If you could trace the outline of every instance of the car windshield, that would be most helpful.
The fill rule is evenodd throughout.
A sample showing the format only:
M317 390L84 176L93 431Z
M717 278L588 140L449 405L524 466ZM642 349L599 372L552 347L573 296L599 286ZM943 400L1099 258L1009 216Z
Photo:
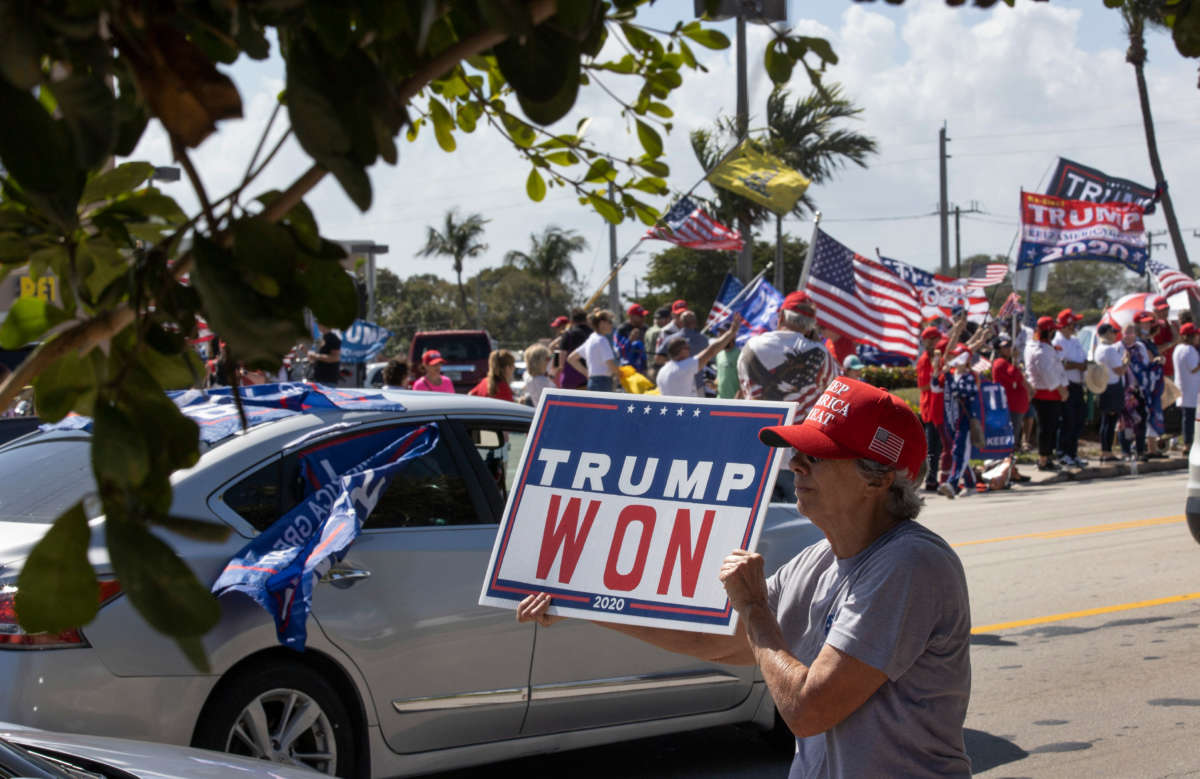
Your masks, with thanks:
M57 438L21 445L15 445L0 449L0 480L5 486L0 492L0 521L43 523L50 524L68 508L96 489L90 462L90 440L76 438Z
M421 336L418 340L416 352L417 356L429 350L437 350L443 358L449 362L486 360L490 352L490 346L487 339L481 335L448 335L438 336Z

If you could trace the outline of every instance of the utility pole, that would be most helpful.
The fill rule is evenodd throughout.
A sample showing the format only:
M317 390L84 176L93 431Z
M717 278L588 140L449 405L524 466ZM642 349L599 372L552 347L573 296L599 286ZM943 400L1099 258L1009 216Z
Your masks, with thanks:
M946 161L948 157L946 150L947 139L945 121L939 131L939 163L940 197L939 211L940 215L940 272L944 275L949 275L949 239L947 169Z
M617 273L614 272L609 283L609 309L619 316L621 311ZM616 225L610 222L609 227L610 253L610 269L615 271L618 260ZM614 184L610 181L608 185L609 201L615 204Z
M736 18L737 73L736 124L739 144L745 141L748 131L747 60L745 18L739 13ZM739 214L738 227L744 241L744 245L738 256L736 267L736 274L741 281L748 282L752 275L753 240L751 232L751 225L747 216Z
M957 205L954 206L955 251L955 259L956 277L962 277L962 268L960 224L960 214L982 213L978 206L978 201L971 201L970 208L964 210Z

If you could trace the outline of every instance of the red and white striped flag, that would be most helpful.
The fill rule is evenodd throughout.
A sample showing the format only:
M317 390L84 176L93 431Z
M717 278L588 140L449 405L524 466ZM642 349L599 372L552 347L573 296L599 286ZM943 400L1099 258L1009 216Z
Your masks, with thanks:
M663 240L685 247L699 249L739 251L743 246L743 240L738 231L724 226L711 217L691 200L685 196L678 201L662 219L662 224L654 226L647 231L645 238Z
M1179 292L1188 291L1194 296L1200 297L1200 289L1195 281L1179 270L1150 259L1147 263L1147 270L1153 274L1163 294L1168 297Z
M993 264L982 266L977 266L965 280L967 288L982 288L1002 282L1006 277L1009 271L1008 264Z
M1024 313L1024 307L1021 303L1020 295L1013 291L1006 299L1000 308L998 314L998 318L1002 320L1017 315Z
M816 305L820 327L840 333L859 343L869 344L882 350L901 354L915 359L919 351L918 333L921 316L921 303L913 286L879 262L858 255L817 228L815 234L810 271L806 289Z

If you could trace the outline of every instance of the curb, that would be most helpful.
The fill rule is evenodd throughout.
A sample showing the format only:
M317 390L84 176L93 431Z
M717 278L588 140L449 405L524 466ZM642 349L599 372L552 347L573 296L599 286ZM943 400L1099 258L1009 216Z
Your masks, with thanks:
M1032 486L1077 481L1084 481L1101 478L1111 478L1123 476L1184 470L1188 468L1188 458L1173 458L1166 460L1154 460L1136 463L1136 474L1128 461L1099 467L1089 467L1074 471L1061 471L1042 480L1036 480L1028 484Z

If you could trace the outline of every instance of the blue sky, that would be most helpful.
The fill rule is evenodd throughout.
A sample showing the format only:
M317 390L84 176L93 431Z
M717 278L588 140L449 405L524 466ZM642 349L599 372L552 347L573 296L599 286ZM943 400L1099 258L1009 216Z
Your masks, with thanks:
M864 112L855 129L875 137L881 148L866 170L846 169L832 182L811 191L823 213L823 228L863 255L880 251L924 268L935 268L939 257L938 198L937 132L945 121L950 139L949 190L950 202L985 212L962 216L962 253L1007 253L1015 233L1019 189L1039 190L1059 155L1150 185L1153 181L1146 155L1132 69L1125 62L1120 16L1095 0L1000 3L988 10L947 7L942 0L909 0L903 6L846 0L789 2L789 25L830 39L841 61L826 72ZM324 235L340 239L373 240L391 247L380 263L403 277L428 271L452 277L446 261L416 258L428 225L437 225L450 207L486 216L488 253L468 265L468 275L500 263L508 249L528 250L530 234L556 223L586 236L590 248L575 257L586 296L608 272L608 225L564 190L554 190L539 204L524 194L528 165L495 134L458 135L458 152L446 155L426 132L413 144L402 143L398 165L377 164L370 172L376 193L371 211L360 214L329 176L308 198ZM1196 61L1180 58L1165 33L1150 34L1147 74L1166 174L1193 261L1200 261L1200 191L1200 160L1189 152L1200 124ZM225 123L194 155L211 194L224 192L237 183L283 81L283 63L275 56L261 64L243 59L228 70L242 92L245 120ZM735 108L734 51L713 52L694 47L710 72L689 75L669 101L676 114L674 131L665 139L673 191L686 191L703 175L688 146L687 134ZM585 90L562 126L571 128L582 116L593 116L588 138L621 154L637 144L613 103L595 90ZM765 106L769 83L760 65L766 31L749 27L751 127ZM262 189L285 186L309 164L299 147L290 141L262 179ZM661 0L644 16L647 26L667 27L691 13L691 0ZM650 253L669 245L648 241L620 275L621 293L631 295L646 269ZM153 124L132 157L169 165L169 147L160 129ZM629 221L617 228L619 254L632 247L645 228ZM812 222L789 217L784 231L805 238L811 233ZM196 203L185 182L169 190L189 210ZM799 71L790 88L802 95L810 87ZM1166 229L1161 215L1146 218L1152 233ZM1155 257L1171 263L1170 247L1156 247ZM718 24L733 39L733 22ZM698 194L712 194L705 183Z

